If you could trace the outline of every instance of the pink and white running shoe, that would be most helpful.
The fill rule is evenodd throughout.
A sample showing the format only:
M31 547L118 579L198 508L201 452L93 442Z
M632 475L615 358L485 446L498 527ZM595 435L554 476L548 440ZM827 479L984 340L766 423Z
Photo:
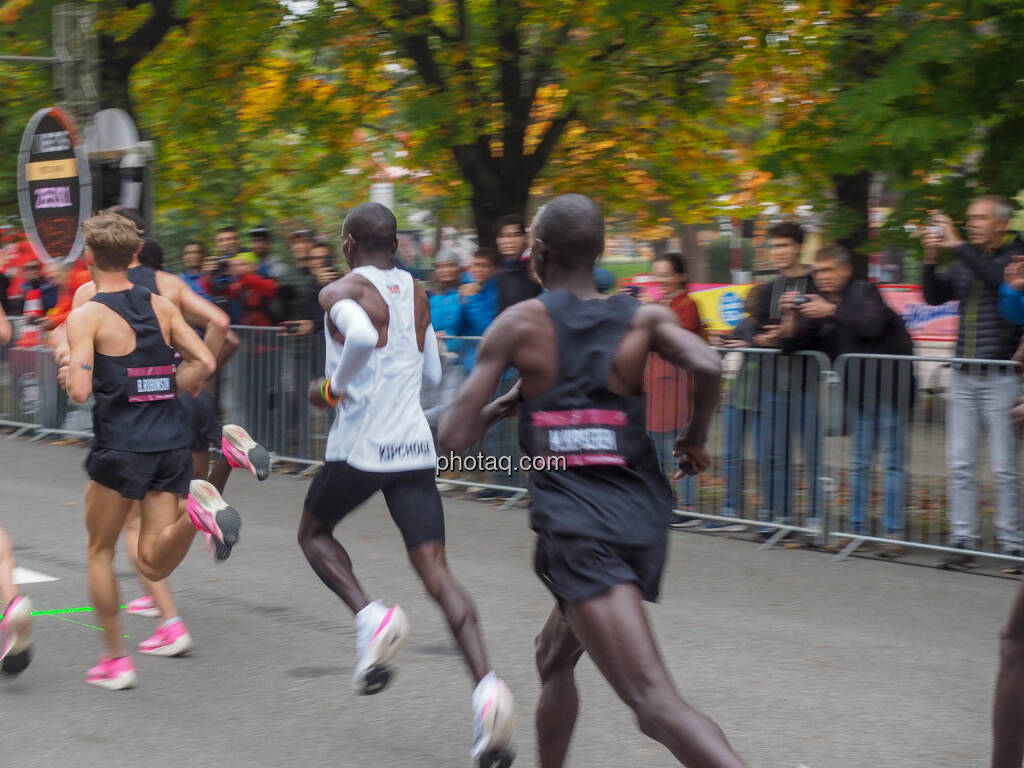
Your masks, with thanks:
M357 659L353 677L353 683L356 693L364 695L376 694L385 688L391 679L392 673L388 664L394 657L408 636L409 624L403 610L398 605L388 608L379 601L374 601L357 618Z
M24 671L31 661L31 624L32 602L26 597L18 595L11 602L4 611L3 619L0 623L0 670L7 674L14 675Z
M514 699L507 685L491 671L478 685L473 694L472 701L474 713L474 741L471 751L471 756L478 768L507 768L513 764L515 753L511 745L514 734L516 720Z
M86 678L88 684L111 690L121 690L134 687L137 683L137 677L133 663L130 657L126 656L114 659L105 656L100 658L97 664L88 671Z
M156 607L153 598L147 595L142 597L135 599L126 604L126 613L130 615L134 615L152 618L156 618L160 616L160 612Z
M240 426L231 424L223 425L221 451L232 468L246 468L260 481L264 480L269 475L271 463L270 455L266 448L260 445Z
M210 534L215 544L215 557L219 560L226 560L232 549L237 543L241 526L241 518L238 512L226 503L213 485L204 480L192 480L190 486L187 507L192 523L198 530Z
M186 655L193 647L193 643L184 623L179 619L171 623L163 623L151 637L139 644L138 649L140 653L156 656L171 657Z

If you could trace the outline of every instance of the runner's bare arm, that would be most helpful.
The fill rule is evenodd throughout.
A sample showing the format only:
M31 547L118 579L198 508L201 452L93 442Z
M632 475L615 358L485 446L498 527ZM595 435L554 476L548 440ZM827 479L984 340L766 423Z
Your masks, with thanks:
M506 370L510 365L517 342L515 312L506 312L499 316L486 331L480 343L472 372L460 390L452 406L441 420L438 436L442 449L456 453L462 453L481 439L492 424L509 413L508 397L490 401Z
M185 319L181 312L169 301L160 296L152 296L153 306L163 318L170 321L170 336L171 344L182 357L183 362L178 365L176 376L178 391L187 391L200 385L216 371L216 364L214 356Z
M75 402L81 404L87 401L92 391L95 335L97 328L95 315L86 308L72 310L66 322L69 351L67 362L58 372L58 380L62 383L71 399Z
M204 329L203 341L216 360L219 356L230 328L230 320L226 313L194 292L186 283L177 276L163 273L162 279L172 279L178 282L179 307L186 321L193 327L200 327Z
M674 313L667 308L650 306L641 310L650 324L654 351L671 364L690 371L694 376L693 417L688 431L677 447L682 445L702 449L706 442L712 418L718 406L721 383L721 361L718 354L696 335L680 327Z
M8 343L13 335L13 332L11 324L1 306L0 309L0 345Z

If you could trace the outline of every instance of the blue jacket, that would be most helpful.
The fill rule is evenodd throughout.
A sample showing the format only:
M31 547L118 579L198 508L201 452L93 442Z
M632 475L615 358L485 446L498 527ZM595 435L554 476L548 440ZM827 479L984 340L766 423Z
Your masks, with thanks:
M442 293L436 293L430 296L431 321L435 331L442 332L450 336L457 335L461 311L457 288L453 287Z
M498 278L494 276L483 285L477 293L460 302L460 310L457 336L482 336L497 315L498 300L497 289ZM463 363L467 372L471 371L475 361L476 344L474 343L466 351L463 358Z
M1024 325L1024 294L1014 290L1008 283L1002 283L999 289L999 310L1003 318L1008 322L1017 325Z
M203 286L201 280L201 272L196 272L192 273L184 271L179 275L185 283L199 296L207 300L211 300L211 298Z

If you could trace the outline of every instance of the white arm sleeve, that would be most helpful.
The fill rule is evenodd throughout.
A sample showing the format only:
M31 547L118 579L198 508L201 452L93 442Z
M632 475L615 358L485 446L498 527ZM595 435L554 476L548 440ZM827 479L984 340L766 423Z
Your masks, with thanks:
M331 320L345 339L338 365L331 377L331 391L336 394L344 393L347 385L358 372L365 366L378 342L379 336L364 309L352 299L344 299L334 304L329 314Z
M440 385L442 378L442 369L437 339L432 324L426 329L423 353L424 357L423 372L423 382L427 387L434 388Z

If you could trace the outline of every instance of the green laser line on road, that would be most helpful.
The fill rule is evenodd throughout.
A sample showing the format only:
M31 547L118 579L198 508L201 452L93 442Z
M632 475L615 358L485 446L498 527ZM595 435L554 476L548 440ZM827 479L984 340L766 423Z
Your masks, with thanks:
M64 614L75 613L94 612L95 608L90 606L81 607L33 611L30 616L55 616ZM126 605L121 605L120 610L126 610ZM0 613L0 622L5 617Z
M100 631L106 631L101 627L82 622L63 616L57 615L53 613L47 613L43 615L48 615L59 620L64 621ZM126 639L130 639L130 635L126 634L122 636Z

